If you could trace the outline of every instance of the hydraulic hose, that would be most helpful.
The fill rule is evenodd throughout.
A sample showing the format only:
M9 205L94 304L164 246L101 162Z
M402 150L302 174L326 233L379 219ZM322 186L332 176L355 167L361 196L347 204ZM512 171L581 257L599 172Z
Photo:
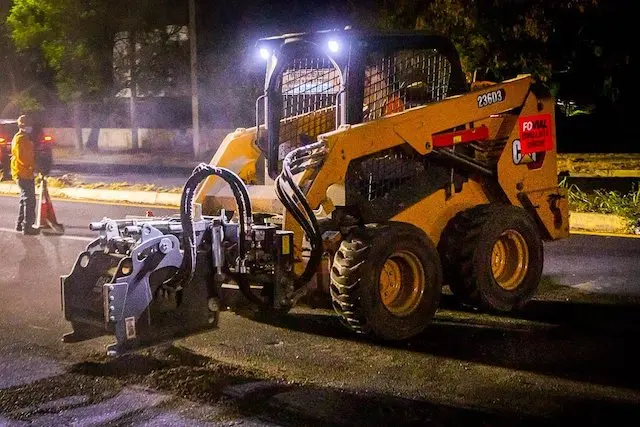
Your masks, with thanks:
M311 246L311 254L304 271L295 281L294 287L298 289L303 286L313 277L322 258L322 238L317 219L304 194L294 180L291 170L292 165L297 172L300 166L306 159L302 156L307 155L313 151L324 147L324 143L318 142L293 150L286 155L283 161L282 171L276 180L276 191L279 199L294 218L298 222L309 239ZM293 193L293 197L285 191L283 180L289 186ZM303 206L301 210L297 203Z
M182 228L182 242L184 249L184 255L179 271L163 284L178 288L192 280L195 273L197 252L193 213L193 199L198 185L208 177L213 175L218 176L230 185L238 206L240 221L240 233L238 246L240 259L244 259L246 255L246 229L252 222L252 211L251 202L245 184L234 172L224 168L215 167L202 163L195 168L184 186L180 206L180 217Z

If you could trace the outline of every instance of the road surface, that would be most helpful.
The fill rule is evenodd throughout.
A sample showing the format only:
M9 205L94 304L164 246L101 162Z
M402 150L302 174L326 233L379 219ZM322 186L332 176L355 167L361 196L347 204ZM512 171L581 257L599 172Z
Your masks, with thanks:
M26 237L12 231L17 201L16 197L0 197L0 425L387 425L535 425L576 421L586 424L634 425L640 412L640 373L636 365L640 354L634 342L639 320L640 240L579 236L546 245L545 271L540 296L517 316L497 316L458 309L446 296L434 322L423 336L397 345L379 345L360 338L343 329L331 311L301 308L270 324L250 320L224 311L218 330L178 341L170 348L150 350L113 360L104 357L104 345L111 341L106 337L82 343L62 345L59 337L70 329L60 314L59 275L68 273L77 255L94 235L86 228L89 220L144 213L148 208L61 201L53 201L59 221L65 224L66 236ZM168 212L153 209L156 216Z

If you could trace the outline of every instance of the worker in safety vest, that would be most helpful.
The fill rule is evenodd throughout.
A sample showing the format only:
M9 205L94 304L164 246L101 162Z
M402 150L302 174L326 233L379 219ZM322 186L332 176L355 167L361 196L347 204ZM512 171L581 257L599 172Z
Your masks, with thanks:
M23 115L18 118L17 123L20 130L13 136L11 151L11 167L12 177L17 183L20 189L19 212L16 227L16 231L20 231L27 235L34 235L39 234L39 230L33 227L35 220L36 197L35 194L35 170L36 164L34 146L30 136L30 130L28 117Z

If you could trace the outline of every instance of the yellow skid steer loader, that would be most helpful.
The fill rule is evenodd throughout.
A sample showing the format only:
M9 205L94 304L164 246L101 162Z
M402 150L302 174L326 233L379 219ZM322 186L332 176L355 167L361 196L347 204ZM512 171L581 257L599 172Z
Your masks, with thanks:
M184 187L179 215L163 218L104 219L89 226L100 234L79 257L70 274L61 278L64 315L74 329L64 340L77 341L111 333L117 338L107 351L116 354L216 327L219 311L232 304L230 294L238 293L264 316L282 314L308 295L323 295L351 330L385 340L402 340L418 334L431 322L445 284L462 303L504 312L519 308L535 295L543 267L543 242L569 236L567 194L557 184L554 101L547 89L527 75L474 90L466 84L457 53L449 40L421 33L369 33L349 29L278 36L259 40L257 47L266 62L265 94L256 101L256 126L228 134L209 165L198 165Z

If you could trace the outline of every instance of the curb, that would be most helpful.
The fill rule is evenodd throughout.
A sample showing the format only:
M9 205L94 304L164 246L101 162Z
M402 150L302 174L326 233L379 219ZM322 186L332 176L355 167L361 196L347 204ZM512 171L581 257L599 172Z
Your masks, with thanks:
M566 176L572 178L636 178L640 179L640 170L618 169L593 169L595 170L581 171L576 171L572 172L567 170L559 170L559 176L564 173L563 177Z
M162 207L180 207L181 194L157 192L77 188L58 188L49 186L49 192L51 196L67 199L100 201L109 202L124 202L136 204L151 205ZM569 220L571 232L585 232L629 235L632 224L631 220L616 215L595 213L570 212ZM0 194L20 194L19 187L14 183L0 183ZM254 194L259 205L264 195ZM269 205L268 200L263 204Z
M180 207L181 194L175 193L171 193L140 191L100 189L76 188L60 188L48 186L50 196L68 199L114 202L123 202L147 205L153 205L165 207ZM13 183L0 183L0 194L19 194L20 192L18 185Z
M632 221L626 218L611 214L590 213L578 212L570 212L569 222L571 231L583 231L600 233L623 234L630 234L629 231L632 225Z

